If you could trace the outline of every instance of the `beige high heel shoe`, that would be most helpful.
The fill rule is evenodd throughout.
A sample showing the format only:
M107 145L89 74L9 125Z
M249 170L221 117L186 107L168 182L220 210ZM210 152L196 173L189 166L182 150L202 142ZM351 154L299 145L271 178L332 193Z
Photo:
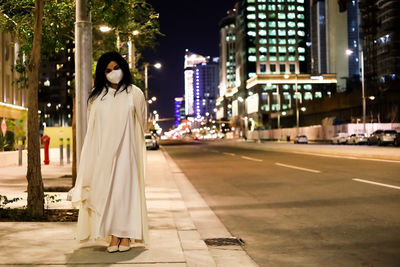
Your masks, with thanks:
M127 246L125 246L119 245L119 251L121 252L125 252L130 250L131 248L131 240L129 237L128 240L129 245Z
M119 249L119 245L121 241L121 239L119 239L118 244L113 246L108 246L107 249L108 252L111 253L117 252Z

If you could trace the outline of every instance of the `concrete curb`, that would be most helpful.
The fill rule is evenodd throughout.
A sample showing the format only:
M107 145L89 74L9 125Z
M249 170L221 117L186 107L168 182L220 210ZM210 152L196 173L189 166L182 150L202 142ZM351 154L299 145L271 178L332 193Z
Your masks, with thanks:
M164 155L172 172L174 180L179 190L184 201L184 203L197 230L202 240L209 238L229 238L233 236L230 233L207 204L195 188L190 182L183 172L169 155L165 149L161 147ZM241 246L221 246L215 247L209 246L208 248L218 267L247 267L258 266L250 257Z

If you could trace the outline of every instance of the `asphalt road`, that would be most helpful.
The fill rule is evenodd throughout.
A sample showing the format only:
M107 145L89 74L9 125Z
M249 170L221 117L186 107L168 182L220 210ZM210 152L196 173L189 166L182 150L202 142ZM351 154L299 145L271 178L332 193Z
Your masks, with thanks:
M163 146L227 228L234 236L242 238L245 242L245 248L249 255L261 266L400 266L400 163L308 155L283 152L255 150L227 144L202 143L197 144L167 145Z

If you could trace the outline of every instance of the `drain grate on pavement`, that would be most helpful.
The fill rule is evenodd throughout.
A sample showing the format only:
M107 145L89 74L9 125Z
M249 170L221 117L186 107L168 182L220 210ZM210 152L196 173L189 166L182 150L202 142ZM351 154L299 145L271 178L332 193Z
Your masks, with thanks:
M228 246L235 245L240 246L244 244L245 242L240 238L235 237L231 237L229 238L212 238L206 239L204 240L207 245L210 246Z

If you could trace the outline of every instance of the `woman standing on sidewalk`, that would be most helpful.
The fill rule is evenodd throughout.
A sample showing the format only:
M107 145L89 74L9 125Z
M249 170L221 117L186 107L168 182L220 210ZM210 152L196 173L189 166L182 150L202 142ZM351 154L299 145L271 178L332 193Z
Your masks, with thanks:
M148 236L147 213L145 198L144 183L146 160L146 152L144 134L147 125L147 118L146 101L141 90L132 84L132 79L127 62L116 52L110 52L101 56L98 61L95 76L95 84L88 100L88 126L81 154L76 184L72 192L72 202L75 207L80 207L77 228L77 238L82 241L112 236L107 251L112 252L129 250L131 240L139 240L147 244Z

